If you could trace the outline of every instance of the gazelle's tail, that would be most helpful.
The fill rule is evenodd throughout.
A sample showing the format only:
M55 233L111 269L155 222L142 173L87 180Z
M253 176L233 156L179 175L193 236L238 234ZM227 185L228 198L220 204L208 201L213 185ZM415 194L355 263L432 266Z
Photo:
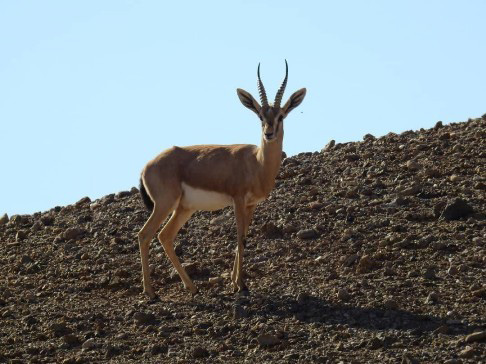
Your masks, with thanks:
M140 178L140 193L143 201L145 205L149 211L153 211L154 206L154 202L152 201L145 188L142 178Z

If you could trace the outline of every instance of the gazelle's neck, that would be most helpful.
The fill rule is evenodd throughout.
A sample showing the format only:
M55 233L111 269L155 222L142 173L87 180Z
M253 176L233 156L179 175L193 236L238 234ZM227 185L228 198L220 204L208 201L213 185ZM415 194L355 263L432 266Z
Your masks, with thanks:
M275 183L275 179L278 174L281 163L282 158L283 136L282 134L276 137L276 140L270 141L265 140L263 136L262 137L261 145L258 152L258 159L263 169L262 173L264 190L268 193L273 189Z

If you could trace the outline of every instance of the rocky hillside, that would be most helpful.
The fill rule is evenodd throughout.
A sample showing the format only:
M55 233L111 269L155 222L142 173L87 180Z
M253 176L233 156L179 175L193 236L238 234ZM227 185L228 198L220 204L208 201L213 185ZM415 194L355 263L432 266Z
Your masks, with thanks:
M120 362L215 363L259 362L264 363L476 363L486 358L486 116L444 126L439 121L433 129L389 134L379 139L367 134L362 142L339 144L331 142L320 152L308 153L285 159L272 196L258 207L250 232L245 258L250 295L231 294L229 277L236 245L235 221L231 209L210 213L197 213L179 233L176 251L200 290L193 298L184 288L155 239L151 246L152 275L159 300L150 301L141 294L141 271L136 235L148 216L135 188L93 201L86 197L74 204L31 215L0 218L0 362L21 363L63 362L68 363Z

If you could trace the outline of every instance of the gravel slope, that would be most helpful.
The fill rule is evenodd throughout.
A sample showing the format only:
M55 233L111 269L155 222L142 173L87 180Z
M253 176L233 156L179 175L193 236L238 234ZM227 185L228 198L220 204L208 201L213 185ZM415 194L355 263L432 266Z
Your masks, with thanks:
M48 362L87 363L111 361L175 362L350 363L486 363L486 343L486 117L443 126L440 122L432 129L392 134L377 138L367 134L362 142L339 144L329 143L321 152L307 153L285 159L271 197L257 208L244 257L250 296L231 294L229 275L236 245L236 230L232 209L196 214L179 233L176 251L200 290L194 297L186 292L155 239L151 246L152 277L159 299L151 302L141 294L141 271L136 235L148 216L135 188L93 201L86 197L75 204L32 215L3 216L0 220L0 363Z

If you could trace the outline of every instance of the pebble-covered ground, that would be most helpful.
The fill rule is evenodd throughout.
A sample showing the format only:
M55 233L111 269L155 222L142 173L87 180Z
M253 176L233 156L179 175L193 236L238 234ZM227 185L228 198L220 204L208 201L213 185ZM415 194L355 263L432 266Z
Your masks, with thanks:
M275 189L268 200L258 206L251 228L244 258L250 295L232 294L229 277L236 245L236 228L231 208L212 213L197 213L177 236L177 252L200 291L193 297L182 285L155 238L151 246L151 269L158 300L151 301L141 293L141 270L136 235L148 216L136 188L92 201L86 197L75 204L36 214L0 217L0 363L93 363L97 362L238 363L486 363L486 116L448 125L438 122L433 129L389 134L379 139L367 134L361 142L335 144L332 140L321 152L303 153L284 160Z

